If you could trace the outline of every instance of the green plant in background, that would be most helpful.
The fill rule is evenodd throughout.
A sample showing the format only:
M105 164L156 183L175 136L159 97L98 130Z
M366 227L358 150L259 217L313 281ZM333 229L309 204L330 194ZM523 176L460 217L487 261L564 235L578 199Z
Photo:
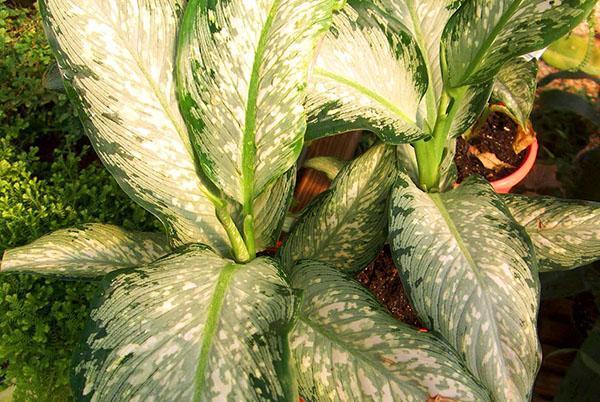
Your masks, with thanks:
M0 4L0 108L0 256L7 249L27 243L50 231L90 221L101 221L154 230L158 227L154 218L127 198L106 170L96 161L73 108L65 95L45 89L42 74L54 60L35 10L10 7L2 0ZM94 283L69 282L26 275L0 277L0 379L0 389L16 382L18 389L13 398L23 401L58 401L71 399L68 377L69 360L89 311L87 307L97 287Z
M40 8L68 92L102 161L128 195L163 222L168 237L99 224L58 231L6 253L0 267L6 274L27 272L79 280L104 277L79 347L73 357L72 386L77 400L298 400L298 391L311 401L366 400L528 401L540 358L535 325L539 300L538 270L567 270L600 258L600 206L553 199L497 195L483 179L471 179L451 191L454 139L469 129L495 92L515 117L527 118L532 97L531 74L506 79L522 55L544 47L580 22L595 3L589 0L549 1L347 1L189 1L171 0L135 2L44 0ZM378 143L340 170L331 187L299 217L278 257L256 257L278 239L294 186L295 165L304 140L356 129L370 129L388 144ZM413 305L431 334L396 321L346 273L360 270L384 246L388 226L391 247Z

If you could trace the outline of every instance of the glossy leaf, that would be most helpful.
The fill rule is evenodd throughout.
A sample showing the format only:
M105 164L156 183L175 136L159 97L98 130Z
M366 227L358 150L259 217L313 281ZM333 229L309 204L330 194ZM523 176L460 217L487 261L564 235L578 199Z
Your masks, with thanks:
M493 86L493 82L485 82L481 84L471 86L466 89L464 97L460 101L460 105L452 122L448 135L449 139L454 139L466 133L476 122L484 110L488 105Z
M284 244L281 256L284 266L288 269L292 267L295 261L310 259L321 261L345 271L355 272L365 267L377 254L385 242L387 221L385 211L390 190L395 178L394 148L381 144L372 148L349 164L340 172L329 190L313 201L292 228L290 233Z
M415 309L426 326L440 333L462 356L471 372L491 391L493 401L527 401L540 363L539 346L536 333L536 322L539 300L539 286L534 249L524 229L513 220L508 210L489 184L479 177L469 179L456 189L442 193L424 193L405 176L401 174L392 193L390 223L390 240L395 261Z
M593 262L600 259L600 203L558 199L551 197L530 197L519 195L506 195L503 199L516 220L524 226L532 240L536 250L536 254L542 271L565 270L576 268Z
M94 307L83 338L85 342L75 353L73 365L74 392L78 400L179 401L221 400L250 401L296 401L297 397L290 372L287 336L291 326L296 302L295 296L273 259L259 258L246 265L237 265L232 261L221 258L204 246L193 246L146 266L110 275L104 280L101 298Z
M492 79L507 61L545 47L568 32L584 19L595 4L596 0L474 0L463 2L460 8L450 19L443 33L443 51L446 68L445 73L445 81L449 87L454 88L483 82Z
M418 118L419 104L427 88L427 74L422 57L410 35L403 31L398 23L366 2L350 1L341 12L335 15L333 26L320 46L318 57L313 68L306 104L309 115L307 134L308 140L358 129L364 129L372 131L385 141L394 144L411 142L426 137Z
M468 401L489 401L489 395L473 378L462 364L459 357L450 345L431 333L424 333L415 328L395 320L376 300L368 290L338 270L318 262L304 261L297 265L291 276L292 285L303 291L303 303L300 310L298 322L290 337L291 347L296 361L300 391L303 396L314 401L384 401L421 402L437 400Z
M330 0L259 0L248 1L234 0L209 2L198 0L191 0L188 4L182 24L178 52L178 88L181 107L203 169L216 185L230 197L243 205L247 214L251 211L251 203L267 186L293 166L301 151L306 124L306 118L303 104L308 71L317 41L329 28L334 2Z
M495 79L494 84L492 97L495 102L501 102L514 117L516 121L523 127L527 127L527 121L533 108L537 83L536 77L538 69L536 59L526 60L520 57L508 62L499 72Z
M170 251L165 237L159 234L128 231L113 225L97 224L88 224L79 228L63 229L44 236L27 245L6 251L0 264L0 272L26 272L49 275L56 275L75 278L97 277L102 276L114 270L142 265L157 259Z
M40 7L46 31L56 56L69 94L79 109L87 134L100 158L127 194L166 224L173 245L179 245L191 242L201 242L225 253L228 248L228 240L215 215L214 208L203 194L204 184L197 174L187 131L179 113L174 84L174 57L176 37L183 0L143 0L127 2L112 0L77 1L73 0L41 0Z

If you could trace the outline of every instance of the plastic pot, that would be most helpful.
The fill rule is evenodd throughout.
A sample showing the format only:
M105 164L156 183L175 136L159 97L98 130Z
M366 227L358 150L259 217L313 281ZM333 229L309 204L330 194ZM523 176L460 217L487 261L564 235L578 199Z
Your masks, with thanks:
M497 193L505 194L510 192L512 188L522 181L532 169L536 160L539 146L537 138L535 138L532 144L527 149L527 153L524 161L519 168L509 175L501 179L490 182Z

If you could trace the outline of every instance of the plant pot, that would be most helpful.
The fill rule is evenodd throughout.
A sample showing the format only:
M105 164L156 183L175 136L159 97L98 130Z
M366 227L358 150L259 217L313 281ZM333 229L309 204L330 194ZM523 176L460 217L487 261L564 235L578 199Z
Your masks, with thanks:
M532 169L536 160L539 146L537 139L536 137L532 144L528 147L525 159L519 168L509 175L501 179L490 182L497 193L505 194L510 192L512 188L522 181Z

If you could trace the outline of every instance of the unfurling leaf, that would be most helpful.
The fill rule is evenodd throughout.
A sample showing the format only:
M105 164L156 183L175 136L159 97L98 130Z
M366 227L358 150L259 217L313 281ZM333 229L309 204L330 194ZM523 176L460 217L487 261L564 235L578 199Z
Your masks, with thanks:
M576 268L593 262L600 259L600 203L570 200L563 200L551 197L530 197L519 195L504 195L503 200L518 223L524 226L532 240L536 250L536 254L542 271L566 270Z
M292 378L287 340L297 300L274 259L259 258L243 266L218 256L204 246L191 246L147 266L111 274L104 280L101 298L94 307L85 331L84 342L75 353L73 363L74 390L79 400L176 401L297 401L297 393Z
M394 148L380 144L372 148L345 167L336 178L330 189L313 201L292 228L288 237L285 241L281 256L285 269L290 269L296 260L311 259L321 261L343 270L355 272L365 267L377 254L385 242L387 221L385 212L391 186L395 179L395 167Z
M180 30L178 53L178 89L181 108L191 134L192 142L204 171L225 194L243 205L247 215L252 213L252 204L267 186L293 166L301 151L306 124L306 118L303 106L308 70L318 40L330 26L334 0L273 0L251 1L234 0L209 2L192 0L188 3Z
M57 275L70 278L83 278L100 277L112 271L124 268L135 267L152 262L170 251L166 237L159 234L128 231L113 225L97 224L87 224L80 228L62 229L42 237L27 245L6 251L0 265L0 272L27 272L48 275Z
M130 2L110 0L79 1L73 0L41 0L40 8L44 24L64 79L67 92L77 105L87 134L100 158L126 193L142 206L160 219L167 228L174 246L194 242L202 242L224 253L228 252L229 244L226 235L215 216L214 207L204 195L205 184L198 175L187 131L179 112L174 85L175 44L183 0L142 0Z
M405 174L401 174L391 196L390 235L393 256L413 305L426 326L440 333L461 355L472 373L491 391L493 401L527 401L540 363L539 346L536 331L536 324L539 301L539 284L537 276L537 263L532 244L524 229L514 221L501 199L487 182L475 175L453 190L442 193L424 193Z
M451 346L432 333L424 333L393 318L361 284L349 278L339 270L315 261L303 261L297 265L291 276L292 286L303 291L303 302L300 309L298 322L290 336L291 349L296 361L300 390L302 395L312 401L400 401L404 402L447 401L451 400L484 402L490 400L488 393L475 381Z

